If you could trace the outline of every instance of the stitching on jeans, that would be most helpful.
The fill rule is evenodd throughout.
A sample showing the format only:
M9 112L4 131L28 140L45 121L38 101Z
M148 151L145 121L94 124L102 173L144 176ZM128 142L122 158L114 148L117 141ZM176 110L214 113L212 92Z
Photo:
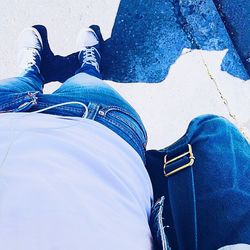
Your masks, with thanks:
M194 231L195 231L194 233L195 235L194 234L195 242L195 249L198 249L198 233L197 216L197 209L196 194L195 183L193 171L193 168L191 168L192 185L193 198L194 214L194 228L195 226Z
M109 113L109 115L117 119L122 121L126 124L133 127L135 126L132 124L133 123L128 120L118 115L114 114L110 113L112 114ZM106 116L108 114L107 112ZM138 123L137 120L136 123ZM125 115L127 115L126 113ZM129 114L128 116L130 116Z
M110 105L112 106L107 106L102 108L101 110L104 111L105 115L106 115L110 112L115 111L119 111L127 115L133 119L137 124L141 130L144 136L146 142L147 140L147 134L143 125L139 124L141 123L137 121L138 117L137 117L133 114L132 114L125 109L122 108L114 105Z
M111 118L116 118L118 120L122 122L124 122L124 124L130 127L132 128L130 129L133 129L136 134L135 130L136 130L135 124L134 126L133 123L128 120L124 118L119 116L120 115L110 114L109 115L113 117ZM140 125L139 128L141 131L145 141L146 143L146 139L144 133L141 129Z
M6 103L1 105L0 108L0 109L4 109L13 106L11 105L15 105L21 102L19 101L22 101L23 97L24 96L21 97L17 98L19 99L15 98L15 101Z
M122 108L119 106L111 105L107 105L109 106L103 106L102 110L106 113L104 114L106 114L111 111L113 110L116 111L120 111L130 116L131 116L136 122L138 117L132 113L127 110L128 109Z
M159 208L158 213L158 223L160 227L160 236L162 241L162 245L163 249L168 249L168 246L166 242L167 242L166 236L164 228L163 219L164 202L165 197L161 197L161 199L159 203L158 204Z
M124 127L117 122L108 117L104 116L106 117L102 117L107 121L108 121L114 125L115 125L120 128L120 129L124 131ZM141 142L141 140L137 134L133 129L134 128L130 128L129 125L125 124L126 125L132 130L135 135L135 137L139 139ZM133 140L135 138L128 136Z
M106 121L111 123L112 125L116 126L125 134L129 137L132 142L136 144L136 146L140 151L140 155L143 155L144 151L142 148L143 148L143 142L142 144L141 140L135 131L131 128L130 127L130 131L134 134L135 138L128 133L125 133L124 130L124 126L123 128L120 124L105 116L101 116L99 117ZM137 140L133 140L136 138L137 138ZM138 141L140 142L138 145Z
M83 110L83 108L70 107L68 106L69 107L65 106L59 106L61 107L56 107L55 110L57 109L62 110L71 111L82 112ZM53 105L56 103L48 103L50 104L41 102L38 101L38 105L37 103L38 107L40 105L44 107L48 107Z
M29 101L25 99L27 99L32 100L31 96L33 95L31 94L35 94L39 93L37 91L33 92L34 91L27 91L29 92L17 93L12 93L8 95L14 95L14 97L11 96L11 100L15 100L11 102L10 102L0 105L0 110L11 107L13 105L19 104L22 101ZM9 111L14 111L12 110L11 110Z

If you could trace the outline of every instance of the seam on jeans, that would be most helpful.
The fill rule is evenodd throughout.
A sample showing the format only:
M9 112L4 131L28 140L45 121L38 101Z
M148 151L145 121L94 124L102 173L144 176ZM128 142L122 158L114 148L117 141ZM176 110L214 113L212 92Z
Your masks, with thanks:
M112 105L108 105L110 106L104 107L100 110L104 111L104 113L105 115L113 110L114 111L119 111L129 116L130 117L137 123L144 135L145 140L147 141L147 134L145 129L143 125L138 122L138 118L140 119L140 117L137 117L132 113L123 108L122 108L118 106Z
M113 121L113 120L106 117L104 117L104 119L117 127L125 134L131 139L131 141L135 143L137 147L138 146L140 149L141 145L143 145L141 142L139 145L137 141L141 141L141 140L137 134L133 129L129 127L129 133L124 132L124 126L121 125L117 122ZM131 133L134 135L129 134Z
M158 222L160 229L160 234L162 245L163 250L168 249L166 242L167 242L166 238L165 229L164 231L163 217L164 201L165 197L163 195L160 199L160 201L158 201L157 206L159 206L158 213L158 217L157 215L158 221Z
M118 123L112 120L105 116L98 116L99 119L103 119L105 121L110 123L115 126L119 129L126 135L128 136L130 140L134 143L140 152L141 153L139 153L142 158L144 154L143 146L143 143L141 143L140 144L141 140L137 134L132 130L134 129L129 128L129 133L124 132L124 126L122 126ZM133 135L129 135L132 133ZM134 135L134 137L132 136ZM139 141L139 144L138 142Z
M30 94L34 94L37 92L35 91L36 92L30 91L22 93L15 94L18 95L13 98L10 98L14 100L15 101L10 102L0 105L0 110L11 107L12 106L18 104L22 101L26 101L27 97L30 99L31 99ZM3 111L6 112L11 112L14 110L12 109L13 110Z
M7 108L13 105L18 104L21 100L22 102L23 97L19 97L21 98L15 99L15 101L6 103L1 105L0 108L1 109Z
M126 119L118 115L113 114L109 114L112 118L116 118L118 120L122 122L126 125L130 127L131 127L135 132L137 128L136 127L133 123ZM147 143L146 142L146 139L143 132L140 127L139 128L142 133L142 135L144 139L143 144Z
M142 134L141 134L144 140L142 143L144 147L146 146L147 142L147 136L138 121L133 118L129 113L123 113L123 111L121 110L117 110L113 109L113 111L120 112L124 114L124 115L128 115L128 117L134 120L138 126L136 129L136 125L135 125L127 119L115 114L109 113L110 111L104 114L104 118L105 117L109 118L106 116L109 115L111 120L112 117L113 118L117 119L118 121L122 122L127 126L128 126L133 130L139 129L140 130ZM141 138L140 141L142 141ZM135 133L137 134L136 131Z
M107 121L108 121L114 125L115 125L121 129L123 131L124 131L124 127L121 125L119 124L121 123L114 121L112 118L114 117L110 118L105 116L106 117L102 117ZM130 127L129 126L128 124L124 123L125 126L129 127L129 128L131 132L132 131L134 135L141 143L143 146L143 142L141 142L141 139L134 130L134 129ZM133 141L134 137L133 136L129 136Z
M157 248L157 249L166 250L171 250L167 236L165 230L163 214L164 208L164 203L165 197L163 196L161 196L155 203L153 206L151 211L150 224L151 231L153 235L152 235L158 247Z
M140 117L137 117L132 113L127 111L127 110L122 108L118 106L110 105L112 106L102 107L100 110L104 112L104 116L105 116L110 113L111 113L110 115L116 118L125 122L125 123L129 123L129 126L135 127L134 126L129 120L124 120L124 119L122 116L120 119L120 116L115 114L112 114L112 111L120 112L128 116L133 119L136 124L137 124L139 128L142 132L145 139L145 140L147 139L147 135L144 127L139 121L138 123L138 118L140 119Z
M197 250L198 248L198 235L197 220L197 210L196 203L197 205L196 198L195 185L194 180L193 169L191 166L191 170L192 186L193 196L194 216L194 229L195 233L194 231L195 236L194 234L195 240L195 249Z

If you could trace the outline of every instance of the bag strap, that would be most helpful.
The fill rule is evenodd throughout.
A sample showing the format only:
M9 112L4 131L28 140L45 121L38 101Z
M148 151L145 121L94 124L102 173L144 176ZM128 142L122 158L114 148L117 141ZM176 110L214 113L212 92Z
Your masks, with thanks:
M172 213L175 230L178 243L178 249L198 249L197 242L197 224L196 201L194 180L193 167L195 159L193 153L191 144L187 144L187 139L188 138L184 137L169 147L165 149L166 153L164 157L164 165L163 169L165 178L167 178L169 200Z

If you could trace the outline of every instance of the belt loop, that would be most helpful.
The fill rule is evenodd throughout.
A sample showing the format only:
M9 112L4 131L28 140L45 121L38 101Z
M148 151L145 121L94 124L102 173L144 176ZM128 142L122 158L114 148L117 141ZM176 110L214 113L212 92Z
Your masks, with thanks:
M86 118L89 119L94 120L98 111L99 111L100 105L96 103L89 102L88 107L88 114Z

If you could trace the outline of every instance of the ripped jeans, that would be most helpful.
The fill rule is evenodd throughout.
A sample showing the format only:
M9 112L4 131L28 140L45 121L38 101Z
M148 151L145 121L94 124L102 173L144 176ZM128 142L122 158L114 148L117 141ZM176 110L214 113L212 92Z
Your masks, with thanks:
M92 72L85 73L87 69L79 69L76 74L63 83L61 87L51 94L43 94L44 79L35 67L30 67L18 77L11 78L0 81L0 112L29 112L41 110L50 106L66 102L80 102L86 105L85 107L76 103L57 107L48 110L43 113L65 116L83 117L87 114L86 118L94 120L109 128L121 137L135 149L145 163L145 150L147 142L147 135L143 124L138 114L126 100L120 96L120 94L107 84L100 79Z

